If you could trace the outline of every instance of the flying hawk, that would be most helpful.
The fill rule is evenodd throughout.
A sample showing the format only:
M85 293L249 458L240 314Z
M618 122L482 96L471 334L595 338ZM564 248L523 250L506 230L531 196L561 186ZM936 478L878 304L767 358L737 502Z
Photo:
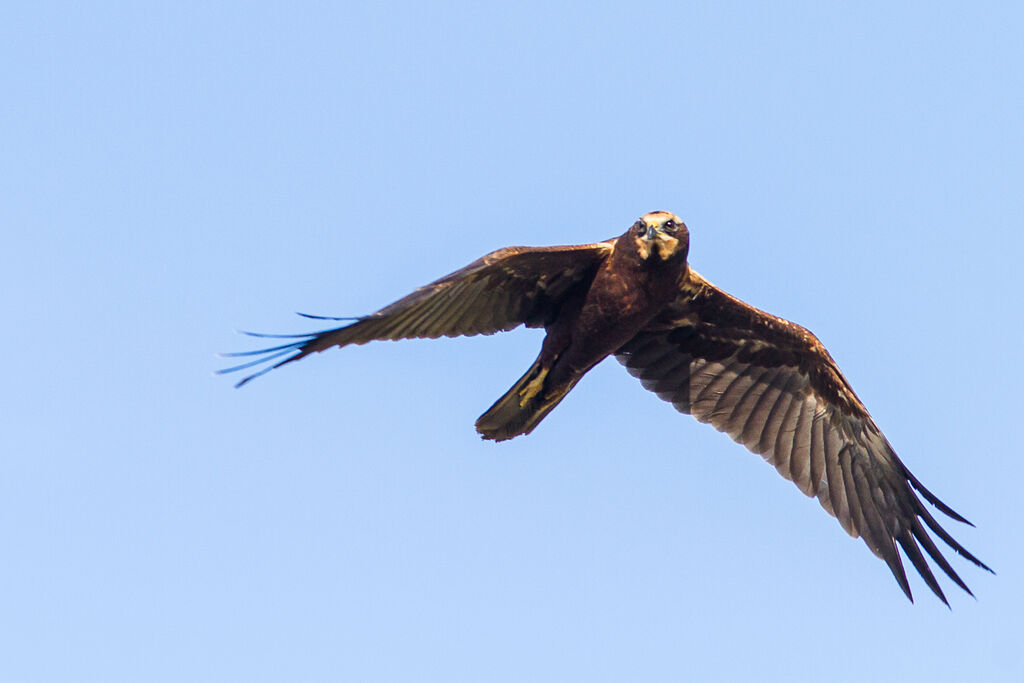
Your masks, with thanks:
M754 308L715 287L688 265L689 232L676 215L659 210L643 216L619 237L592 244L546 247L508 247L491 253L376 312L340 327L306 335L254 335L288 337L296 340L270 349L224 355L259 356L257 360L218 372L225 373L277 361L238 383L237 387L266 372L324 349L374 341L490 334L524 325L547 331L538 358L514 386L477 420L476 429L484 438L499 441L530 433L594 365L613 354L648 390L762 456L806 495L815 497L852 537L861 537L873 553L886 562L908 599L913 599L897 544L939 599L949 605L921 549L965 592L972 594L929 537L926 526L957 553L984 570L992 571L942 528L916 494L953 519L971 524L925 488L899 459L823 345L805 328Z

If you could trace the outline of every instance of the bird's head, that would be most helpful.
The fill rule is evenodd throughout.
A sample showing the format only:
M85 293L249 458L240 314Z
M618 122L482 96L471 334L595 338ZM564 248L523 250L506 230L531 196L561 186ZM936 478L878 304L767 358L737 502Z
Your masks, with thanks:
M688 229L679 217L667 211L654 211L643 216L627 231L627 238L632 240L641 259L647 262L653 256L658 261L667 261L674 258L685 258L688 251Z

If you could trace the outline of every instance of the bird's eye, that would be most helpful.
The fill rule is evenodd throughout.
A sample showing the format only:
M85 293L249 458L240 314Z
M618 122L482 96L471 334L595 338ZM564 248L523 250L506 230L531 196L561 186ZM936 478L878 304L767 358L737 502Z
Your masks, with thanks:
M670 219L664 223L664 227L667 231L672 232L676 229L676 223Z
M642 222L638 221L635 225L634 227L636 228L637 232L641 234L645 232L646 231L646 227L645 226Z

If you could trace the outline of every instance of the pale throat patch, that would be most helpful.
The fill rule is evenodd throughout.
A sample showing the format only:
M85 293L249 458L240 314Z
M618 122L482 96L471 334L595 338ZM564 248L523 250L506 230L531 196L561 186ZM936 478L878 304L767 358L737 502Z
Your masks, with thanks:
M676 238L665 234L659 233L656 238L660 242L659 251L662 260L666 260L670 257L675 254L679 246L679 240Z
M653 240L648 240L638 237L634 237L639 254L643 260L647 260L651 253L655 240L659 243L657 252L662 260L666 260L674 254L679 246L679 242L677 238L658 232Z

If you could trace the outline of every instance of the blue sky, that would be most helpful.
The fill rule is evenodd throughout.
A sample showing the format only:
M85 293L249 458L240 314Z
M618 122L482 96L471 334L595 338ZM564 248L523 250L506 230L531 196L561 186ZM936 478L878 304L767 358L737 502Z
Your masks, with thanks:
M0 11L0 226L0 300L6 327L0 489L0 678L13 681L350 680L368 681L763 680L1023 680L1019 430L1024 158L1024 12L1012 3L727 3L641 4L174 3L6 4ZM226 378L211 378L216 352L256 348L233 328L289 333L313 329L293 311L349 316L371 311L499 246L582 243L617 235L639 215L658 208L677 212L691 228L690 263L723 289L817 332L914 474L978 527L949 524L959 539L999 573L994 578L953 557L977 601L946 582L950 611L912 579L917 605L908 604L884 564L760 459L646 392L612 360L597 367L532 435L499 445L478 440L472 422L528 368L541 341L537 330L460 340L383 343L322 354L235 391Z

